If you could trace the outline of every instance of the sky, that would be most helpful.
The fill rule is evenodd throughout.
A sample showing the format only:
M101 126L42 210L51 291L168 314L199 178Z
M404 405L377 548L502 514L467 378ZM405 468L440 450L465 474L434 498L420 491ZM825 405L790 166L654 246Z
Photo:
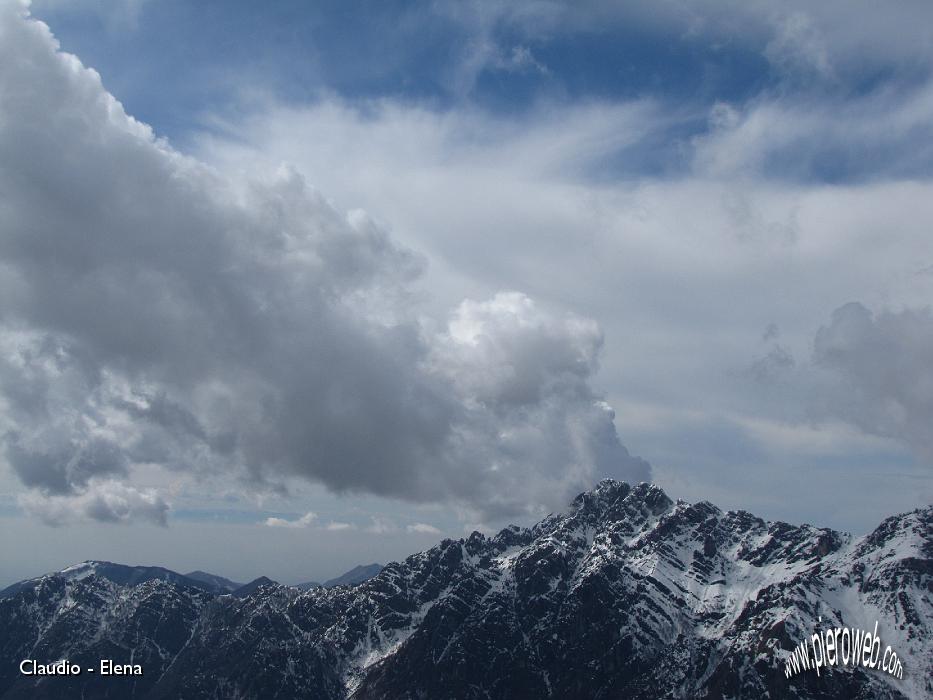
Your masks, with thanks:
M933 6L923 2L648 2L236 2L161 0L0 0L0 586L89 558L209 571L242 581L264 574L286 583L333 577L356 564L397 559L448 537L533 522L604 478L657 482L673 497L864 534L886 517L933 502L933 32Z

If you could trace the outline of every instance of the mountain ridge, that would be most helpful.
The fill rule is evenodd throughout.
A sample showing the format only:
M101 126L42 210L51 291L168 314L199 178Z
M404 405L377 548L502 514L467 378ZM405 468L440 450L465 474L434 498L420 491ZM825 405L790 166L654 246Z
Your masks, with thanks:
M246 597L218 596L155 579L128 589L94 575L75 580L55 576L0 602L0 620L14 635L0 646L6 669L26 648L85 660L133 646L135 658L147 664L147 677L135 679L130 698L210 698L232 693L245 697L317 697L329 699L456 697L528 698L691 697L929 697L933 690L922 670L933 667L929 638L933 619L933 506L887 518L871 534L857 538L825 528L766 521L744 511L722 511L709 502L672 501L658 486L605 481L577 497L565 512L551 515L529 528L509 526L490 538L476 532L386 565L377 576L357 586L304 591L279 585L260 585ZM784 662L790 650L820 626L869 626L880 621L879 635L904 659L905 678L892 680L878 670L852 669L785 677ZM80 687L88 697L107 697L96 679L80 676L63 683L33 682L0 674L0 697L66 697ZM151 626L156 608L164 622ZM99 620L109 620L102 634Z
M93 575L100 576L120 585L136 585L155 579L171 582L211 592L222 592L222 588L212 581L179 573L161 566L126 565L102 560L86 560L77 564L70 565L64 569L37 577L20 581L0 590L0 599L32 586L47 576L61 576L70 580L78 580ZM197 574L202 572L192 572Z
M62 576L69 579L77 579L92 575L98 575L118 584L136 585L152 579L158 579L176 583L218 594L243 595L262 584L277 583L264 575L245 583L237 582L212 573L196 570L183 574L161 566L120 564L101 560L86 560L54 572L16 582L0 590L0 599L10 596L23 589L35 586L37 582L48 576ZM337 577L327 580L323 584L310 581L292 586L303 591L313 587L330 587L340 585L355 585L369 579L381 570L382 566L376 563L356 566Z
M200 570L196 570L184 574L184 576L204 583L212 585L221 591L226 591L231 592L243 586L243 583L234 581L221 576Z

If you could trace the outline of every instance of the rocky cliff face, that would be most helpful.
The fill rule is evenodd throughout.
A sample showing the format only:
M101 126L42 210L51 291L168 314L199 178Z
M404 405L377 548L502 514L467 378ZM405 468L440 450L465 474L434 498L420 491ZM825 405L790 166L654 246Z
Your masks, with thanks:
M158 577L133 586L93 575L76 578L52 574L0 601L0 698L306 698L748 698L933 698L933 507L890 518L869 535L858 539L826 529L767 522L744 512L723 512L708 503L672 502L658 487L607 481L576 499L564 514L552 515L530 528L509 527L490 539L476 532L466 540L445 540L431 549L385 567L376 577L357 586L304 591L277 585L262 586L244 598L212 593ZM805 671L787 679L784 662L787 652L817 630L844 625L871 629L877 619L879 636L904 660L904 679L894 679L877 669ZM88 673L66 678L23 677L17 665L25 657L50 662L64 657L84 668L98 666L100 657L143 666L144 676L119 678Z

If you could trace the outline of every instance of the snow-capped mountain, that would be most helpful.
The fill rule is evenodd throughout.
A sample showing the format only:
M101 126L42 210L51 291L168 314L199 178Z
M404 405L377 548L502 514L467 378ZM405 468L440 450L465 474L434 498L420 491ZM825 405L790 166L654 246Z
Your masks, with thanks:
M870 535L859 538L825 529L766 522L746 512L723 512L710 503L673 502L656 486L608 481L576 498L566 512L548 517L531 528L508 527L492 538L476 533L464 540L448 540L386 568L358 586L309 589L264 584L242 599L156 578L135 585L118 583L102 576L49 575L0 601L0 698L546 698L902 698L933 698L933 506L887 519ZM879 636L904 660L904 678L893 678L877 669L805 671L787 679L784 664L790 650L818 630L844 625L871 629L877 619ZM26 657L45 662L65 658L86 669L106 658L143 666L143 676L103 677L92 672L68 677L21 676L17 665Z

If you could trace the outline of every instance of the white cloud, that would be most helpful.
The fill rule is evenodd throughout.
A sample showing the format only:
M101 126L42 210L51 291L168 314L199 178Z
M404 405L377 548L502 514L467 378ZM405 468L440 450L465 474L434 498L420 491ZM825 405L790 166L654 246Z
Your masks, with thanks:
M326 530L331 531L342 531L346 530L355 529L355 525L345 522L333 521L328 523L325 527Z
M815 73L819 78L830 79L834 74L824 39L810 15L797 11L778 20L774 38L765 47L764 54L783 74Z
M309 511L297 519L291 520L275 517L269 517L263 522L268 527L291 528L308 528L315 524L318 516L313 512Z
M371 523L366 529L367 532L374 534L381 535L394 533L398 531L398 526L390 519L379 516L371 516Z
M406 530L411 533L437 535L441 535L441 530L434 526L429 524L419 522L419 523L410 524L406 526Z
M528 46L516 45L507 54L497 56L494 60L495 67L501 70L518 73L522 73L534 71L546 76L549 72L548 68L535 57L532 51Z
M61 526L74 522L86 520L95 520L104 522L125 523L132 521L145 521L164 526L169 508L168 504L156 489L140 489L111 480L100 480L94 479L77 492L66 495L50 495L34 492L23 494L18 499L19 504L26 512L50 525Z
M767 96L754 100L739 108L722 104L715 105L710 114L711 131L695 139L693 165L699 176L719 179L746 178L766 178L808 182L829 179L855 181L927 177L933 169L933 148L928 145L933 117L933 81L909 90L881 89L857 97Z

